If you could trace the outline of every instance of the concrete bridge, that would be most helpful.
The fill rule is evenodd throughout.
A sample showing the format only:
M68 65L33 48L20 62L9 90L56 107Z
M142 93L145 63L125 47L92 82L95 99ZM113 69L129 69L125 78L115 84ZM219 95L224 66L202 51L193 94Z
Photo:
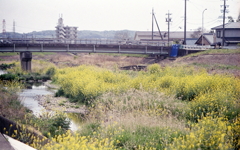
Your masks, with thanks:
M21 65L23 70L31 70L31 66L32 52L60 52L83 53L109 53L132 54L143 54L160 56L163 55L168 55L171 47L165 46L165 42L155 41L134 41L100 40L86 39L82 39L71 41L66 40L62 41L57 39L51 38L37 38L39 39L31 38L14 38L12 39L0 39L0 52L20 52Z

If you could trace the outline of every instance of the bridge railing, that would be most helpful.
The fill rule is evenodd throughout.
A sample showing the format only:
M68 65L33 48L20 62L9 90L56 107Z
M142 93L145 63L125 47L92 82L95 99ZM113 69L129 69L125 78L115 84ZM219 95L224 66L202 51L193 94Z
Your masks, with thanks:
M195 45L181 45L180 49L181 47L181 49L190 50L207 50L212 49L215 47L208 45L201 46Z
M52 38L10 38L12 39L6 38L0 38L0 44L93 44L98 44L117 45L135 45L154 46L167 46L167 43L160 41L144 41L126 40L114 40L90 39L83 39L71 40L67 40Z

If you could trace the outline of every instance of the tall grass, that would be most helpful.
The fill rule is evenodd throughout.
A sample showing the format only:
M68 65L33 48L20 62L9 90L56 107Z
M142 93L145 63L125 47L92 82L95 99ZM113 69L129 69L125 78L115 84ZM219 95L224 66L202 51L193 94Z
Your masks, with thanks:
M89 135L91 139L103 139L107 138L111 140L115 148L122 149L195 149L199 148L204 149L218 149L239 148L239 121L240 105L239 101L240 93L240 80L232 76L214 75L210 75L204 70L195 70L194 68L172 67L163 67L155 64L148 67L146 72L133 73L117 71L112 71L91 66L83 66L72 68L61 69L57 70L54 79L61 87L61 92L75 101L87 104L90 112L87 116L86 127L83 125L84 130L80 130L80 134L85 136ZM121 132L115 133L117 128L121 128ZM108 126L112 127L110 131Z

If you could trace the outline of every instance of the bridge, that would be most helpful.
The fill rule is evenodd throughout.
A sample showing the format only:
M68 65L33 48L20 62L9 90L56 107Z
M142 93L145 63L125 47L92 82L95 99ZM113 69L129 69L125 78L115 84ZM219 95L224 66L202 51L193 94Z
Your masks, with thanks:
M168 55L171 47L165 46L165 42L155 41L132 41L110 40L103 40L89 39L67 40L61 40L53 38L15 38L7 39L2 38L0 41L0 52L20 52L21 65L23 70L31 70L31 66L32 52L60 52L83 53L109 53L132 54L141 54L161 56L162 55Z
M153 41L130 41L110 40L102 40L84 39L80 39L71 41L63 40L65 41L60 41L56 39L50 38L49 39L45 38L45 39L41 38L37 39L30 38L24 39L20 38L17 38L13 39L0 39L0 52L23 52L27 51L32 52L71 52L94 53L106 53L139 54L156 54L154 55L168 54L169 47L165 46L165 42Z
M132 54L139 54L154 55L158 57L163 56L169 56L172 50L172 47L166 45L165 41L140 41L110 40L88 39L66 40L62 40L54 38L0 38L0 52L20 52L21 65L23 70L31 71L31 66L32 52L60 52L83 53L109 53ZM185 55L189 53L206 50L214 48L210 46L199 46L183 45L179 47L179 51L174 55Z

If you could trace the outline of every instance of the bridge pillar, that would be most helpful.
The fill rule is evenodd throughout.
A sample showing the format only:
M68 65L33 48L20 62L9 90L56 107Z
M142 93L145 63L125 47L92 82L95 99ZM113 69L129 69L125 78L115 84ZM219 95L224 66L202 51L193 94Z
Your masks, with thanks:
M21 66L22 70L27 71L31 71L31 67L32 53L30 52L20 52L20 56Z

